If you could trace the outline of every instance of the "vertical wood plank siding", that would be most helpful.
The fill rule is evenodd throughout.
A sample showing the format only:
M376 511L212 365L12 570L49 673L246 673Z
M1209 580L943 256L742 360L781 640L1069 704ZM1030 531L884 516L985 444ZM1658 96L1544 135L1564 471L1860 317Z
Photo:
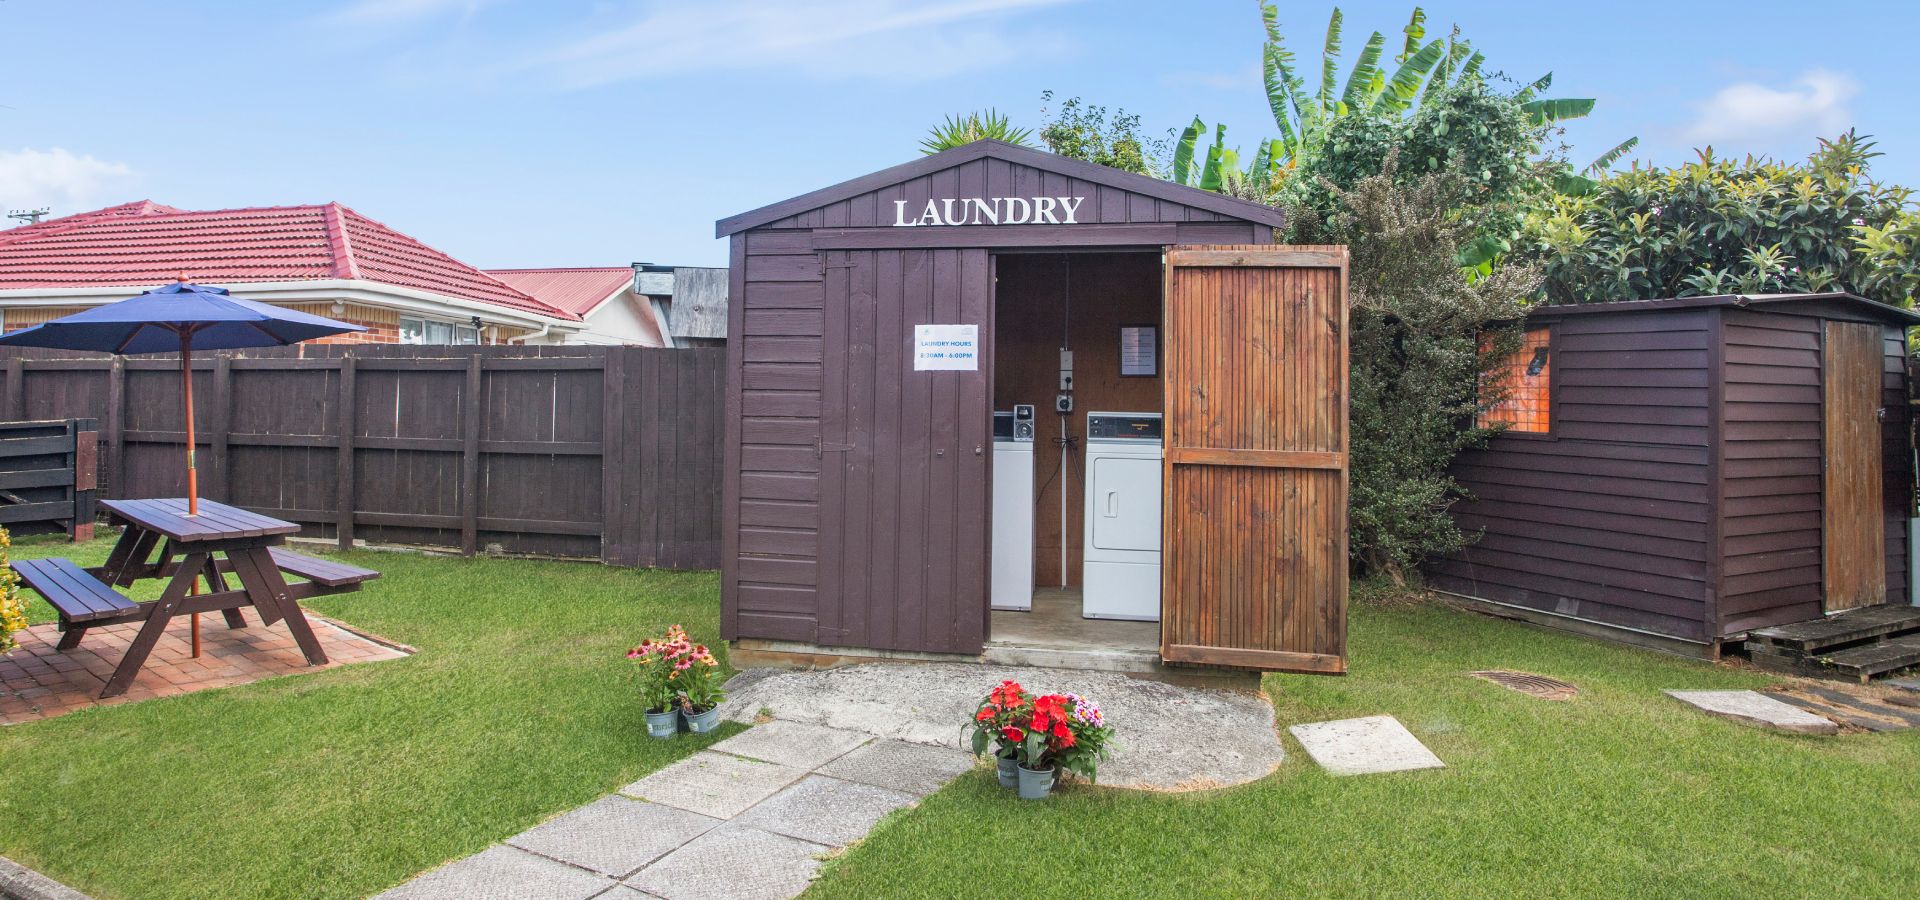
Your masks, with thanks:
M1569 316L1554 324L1551 431L1545 435L1502 434L1460 457L1454 472L1471 497L1454 507L1461 528L1482 535L1476 543L1431 567L1433 585L1455 593L1697 641L1706 640L1712 503L1709 476L1709 368L1714 310Z
M985 156L887 183L867 182L860 192L732 232L735 307L726 446L722 615L724 637L937 652L978 652L985 637L994 288L989 246L1011 250L1106 243L1140 248L1187 242L1270 242L1272 227L1001 159ZM894 228L897 200L916 218L930 198L1086 196L1073 225L974 226ZM977 373L914 373L909 350L915 323L978 323L984 364Z
M715 349L310 346L196 356L197 434L204 446L201 482L205 496L303 524L308 536L563 556L601 559L616 565L714 569L720 564L719 479L725 350ZM103 488L109 497L177 496L184 491L181 443L184 439L177 361L159 358L112 359L8 348L5 418L92 417L110 423L100 436Z

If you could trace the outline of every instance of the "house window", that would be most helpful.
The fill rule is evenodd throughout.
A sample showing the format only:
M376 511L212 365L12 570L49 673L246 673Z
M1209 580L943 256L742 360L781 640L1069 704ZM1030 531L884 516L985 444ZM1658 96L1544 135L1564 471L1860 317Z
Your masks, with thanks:
M458 324L403 316L400 320L400 344L448 345L471 345L480 343L478 330L470 325Z
M1504 398L1480 411L1476 424L1484 429L1506 426L1508 432L1546 433L1550 430L1551 328L1535 327L1526 330L1520 347L1488 372L1483 383L1504 390Z

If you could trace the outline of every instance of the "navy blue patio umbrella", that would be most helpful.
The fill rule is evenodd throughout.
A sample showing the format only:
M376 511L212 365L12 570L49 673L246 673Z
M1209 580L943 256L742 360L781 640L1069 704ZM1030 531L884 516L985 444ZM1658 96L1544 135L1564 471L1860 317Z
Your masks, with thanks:
M191 364L192 351L289 345L329 335L365 331L364 327L231 296L226 289L190 284L182 278L180 282L151 290L136 297L90 309L0 337L0 344L121 354L180 352L185 414L188 515L198 515Z

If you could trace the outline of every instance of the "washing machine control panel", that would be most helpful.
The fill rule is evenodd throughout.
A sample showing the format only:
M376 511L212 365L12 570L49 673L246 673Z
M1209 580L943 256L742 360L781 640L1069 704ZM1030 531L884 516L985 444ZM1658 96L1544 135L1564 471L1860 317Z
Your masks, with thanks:
M1162 441L1162 415L1155 413L1125 413L1089 412L1087 419L1087 435L1089 440L1112 441L1128 440L1147 441L1158 443Z
M994 411L994 440L999 441L1032 442L1035 437L1035 407L1030 404L1017 404L1012 411Z

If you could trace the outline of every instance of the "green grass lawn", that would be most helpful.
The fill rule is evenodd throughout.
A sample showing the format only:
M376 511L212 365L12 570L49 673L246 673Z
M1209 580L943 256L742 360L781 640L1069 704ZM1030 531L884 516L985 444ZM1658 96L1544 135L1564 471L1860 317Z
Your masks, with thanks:
M1430 605L1384 607L1360 603L1352 614L1351 676L1268 676L1281 725L1385 713L1395 715L1449 764L1445 770L1340 778L1325 775L1286 737L1289 759L1277 773L1252 785L1181 796L1076 787L1045 803L1021 803L983 771L963 778L909 814L893 817L815 884L811 897L1075 895L1094 888L1107 896L1914 896L1920 869L1920 731L1817 739L1768 733L1701 715L1660 694L1666 688L1742 688L1766 685L1766 677L1552 633ZM1582 696L1564 703L1536 700L1461 674L1485 668L1513 668L1561 677L1581 686Z
M1920 732L1814 739L1761 732L1692 712L1658 693L1664 688L1761 687L1768 678L1428 606L1360 602L1352 613L1351 676L1267 678L1282 724L1382 713L1395 714L1450 765L1444 770L1335 779L1315 769L1289 736L1289 760L1275 775L1247 786L1178 796L1073 786L1046 803L1021 803L977 771L899 815L829 866L809 897L977 896L1754 895L1910 896L1920 876ZM623 681L621 651L639 632L679 620L704 639L716 633L716 579L573 564L358 553L347 558L387 573L366 592L313 603L317 610L421 649L417 657L100 710L0 730L0 852L103 897L352 896L373 892L591 799L703 745L695 740L649 743ZM1535 700L1462 675L1476 668L1516 668L1574 681L1584 693L1567 704ZM32 544L19 551L99 559L107 545Z
M82 711L54 719L0 728L0 853L105 898L352 897L378 891L441 862L469 854L562 810L577 806L698 749L714 738L649 741L625 680L624 651L641 633L681 621L701 640L717 636L716 576L611 569L591 564L437 557L361 552L343 557L385 573L363 592L311 601L310 608L419 649L413 658L311 673L174 698ZM104 560L109 541L80 545L22 540L15 556L64 555L88 565Z

